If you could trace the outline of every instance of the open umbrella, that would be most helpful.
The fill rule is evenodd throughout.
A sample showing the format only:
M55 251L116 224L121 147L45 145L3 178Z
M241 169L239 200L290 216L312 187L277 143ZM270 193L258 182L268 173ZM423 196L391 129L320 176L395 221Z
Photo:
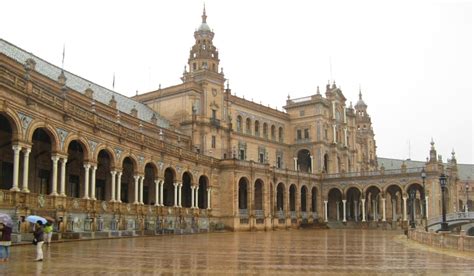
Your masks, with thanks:
M0 213L0 223L2 223L7 226L11 228L13 225L12 219L11 219L10 215L4 213Z
M36 222L40 221L44 224L48 223L46 222L48 221L44 218L40 216L35 215L31 215L26 217L26 221L33 223L38 223Z

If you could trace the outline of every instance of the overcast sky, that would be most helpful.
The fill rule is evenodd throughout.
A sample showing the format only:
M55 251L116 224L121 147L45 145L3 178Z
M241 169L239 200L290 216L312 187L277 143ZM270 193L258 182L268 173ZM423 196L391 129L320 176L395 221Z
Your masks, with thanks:
M473 143L472 48L472 1L258 1L252 0L227 1L207 0L206 5L209 26L215 31L214 45L219 48L221 64L234 94L282 110L288 95L292 98L308 96L316 93L316 86L324 87L328 80L335 80L348 100L356 104L360 85L374 127L378 156L402 159L423 160L428 156L431 137L444 162L454 148L459 163L474 163ZM111 88L114 71L116 76L115 91L129 96L157 89L160 84L164 87L181 83L180 78L194 40L193 33L200 24L204 1L188 0L158 1L83 1L3 1L0 19L0 37L56 65L61 66L63 45L66 44L65 69L100 85Z

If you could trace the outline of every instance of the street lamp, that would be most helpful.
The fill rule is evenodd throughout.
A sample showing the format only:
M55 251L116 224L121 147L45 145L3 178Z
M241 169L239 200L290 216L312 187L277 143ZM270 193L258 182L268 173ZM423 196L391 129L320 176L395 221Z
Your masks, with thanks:
M424 168L423 166L421 173L422 182L423 186L423 196L422 200L423 204L423 219L425 220L427 219L426 214L426 208L427 210L426 201L426 197L425 180L427 176Z
M447 222L446 221L446 216L445 197L446 182L447 178L446 175L443 173L442 173L439 178L439 180L441 188L441 194L442 214L442 220L441 227L440 231L449 231Z
M415 228L416 227L415 222L415 196L416 190L413 188L412 188L409 193L410 193L411 201L411 219L410 224L411 228Z

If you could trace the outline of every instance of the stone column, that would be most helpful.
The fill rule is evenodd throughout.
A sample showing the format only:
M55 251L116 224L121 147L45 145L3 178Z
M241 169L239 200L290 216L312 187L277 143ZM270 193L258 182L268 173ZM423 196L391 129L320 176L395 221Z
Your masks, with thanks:
M346 201L348 200L342 200L343 204L343 220L341 221L346 222Z
M362 222L365 222L366 221L365 208L365 203L366 199L364 198L361 199L362 205Z
M57 196L57 185L58 167L58 163L59 157L57 156L52 156L51 159L53 162L53 171L52 188L52 193L49 195L56 196Z
M163 188L165 183L165 181L163 180L161 180L160 189L160 206L164 206Z
M14 152L13 165L13 184L11 189L9 190L12 191L20 191L19 187L18 189L19 169L19 160L20 156L21 146L17 145L13 145L12 148Z
M407 221L407 197L403 197L403 221Z
M84 164L85 173L84 180L84 199L89 199L89 181L90 175L89 177L89 172L91 165L86 163L87 164Z
M117 185L116 198L117 196L116 201L118 202L122 202L121 199L121 181L122 173L124 173L120 171L118 172L117 173Z
M208 198L207 202L208 204L207 209L211 209L211 188L210 186L207 190L208 195L207 200Z
M96 188L96 174L97 166L95 165L92 166L91 183L91 198L92 200L96 200L95 192Z
M174 207L178 207L178 183L176 182L177 183L173 183L174 189Z
M297 157L292 158L294 159L294 170L297 171L298 170L297 159L298 161Z
M336 220L339 221L340 219L340 214L339 205L339 201L336 201Z
M115 198L116 197L115 194L116 177L117 171L116 172L115 170L110 172L112 177L111 182L111 198L110 202L114 202L116 201Z
M328 222L328 201L326 200L324 200L324 221L327 222Z
M199 186L196 186L195 189L195 194L196 192L195 199L195 208L197 208L198 210L199 206L198 207L199 200L198 202L199 198Z
M31 151L31 148L24 148L24 152L23 167L23 175L22 192L28 193L30 192L28 186L29 167L29 155Z
M67 158L63 158L65 157L61 158L61 169L60 186L60 196L66 197L65 185L66 175L66 170Z
M358 222L359 208L359 203L356 199L356 201L354 201L354 217L356 218L354 218L356 222Z
M134 200L133 204L139 204L138 197L138 190L139 180L140 176L136 175L134 175Z
M314 159L312 155L310 156L311 166L311 173L315 172L314 171Z
M336 124L333 124L333 143L337 143L336 137L337 139L336 134Z
M385 222L386 220L386 212L385 208L386 206L385 202L386 204L386 199L384 198L382 198L382 221Z
M159 206L159 191L160 181L161 180L158 179L154 180L155 186L155 206Z
M429 207L429 200L428 202L429 197L427 196L425 196L425 205L426 211L425 209L426 219L430 218L429 217L428 213L429 215L428 209L429 211L428 205Z
M192 209L195 208L195 186L191 186L191 207Z
M394 199L392 199L392 221L396 221L397 220L396 209L397 205L396 207L396 200Z
M345 127L344 130L344 146L348 147L347 146L347 141L348 143L347 138L347 127Z
M177 206L182 207L182 188L183 184L182 183L178 183L178 197L179 205Z
M139 181L140 179L139 186L139 203L143 205L144 204L143 199L143 193L144 179L145 177L144 176L140 176Z

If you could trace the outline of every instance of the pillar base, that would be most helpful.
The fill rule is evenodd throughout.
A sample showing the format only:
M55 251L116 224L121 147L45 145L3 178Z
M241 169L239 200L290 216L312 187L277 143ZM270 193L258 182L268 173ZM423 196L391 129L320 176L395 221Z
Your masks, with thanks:
M88 199L86 200L90 199L90 198L86 196L84 197L82 198L84 199Z
M52 196L58 196L60 195L56 192L53 192L49 195Z
M64 193L62 193L58 196L65 197L66 197L68 196Z
M13 187L9 190L14 192L18 192L21 190L17 187Z
M111 203L113 203L117 201L113 199L112 199L108 201Z
M27 188L23 189L22 188L21 192L28 193L30 193L30 190Z

